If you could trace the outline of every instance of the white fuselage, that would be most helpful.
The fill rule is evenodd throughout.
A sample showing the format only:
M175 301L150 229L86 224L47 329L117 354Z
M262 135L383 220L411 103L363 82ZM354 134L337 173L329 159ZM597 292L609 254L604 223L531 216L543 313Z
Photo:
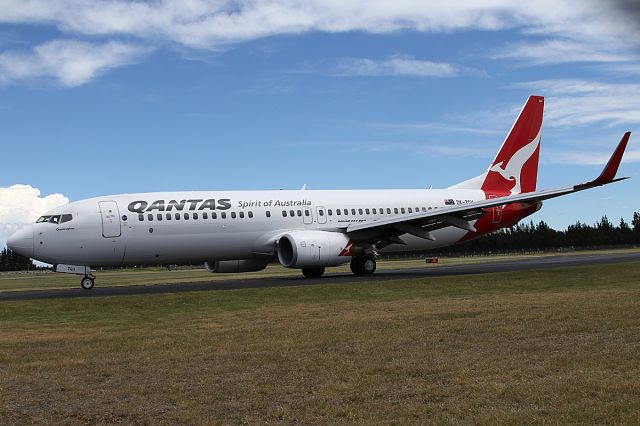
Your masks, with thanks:
M448 205L484 200L486 195L480 190L455 189L431 190L353 190L205 191L128 194L94 198L71 203L46 213L50 216L70 214L72 219L63 223L44 222L33 224L33 258L47 263L98 266L153 264L193 263L205 261L262 258L273 258L276 241L285 232L296 230L321 230L342 233L349 224L401 215L442 208ZM461 240L468 231L453 227L434 231L435 242L409 235L403 237L406 245L395 244L384 248L382 252L421 250L451 245Z

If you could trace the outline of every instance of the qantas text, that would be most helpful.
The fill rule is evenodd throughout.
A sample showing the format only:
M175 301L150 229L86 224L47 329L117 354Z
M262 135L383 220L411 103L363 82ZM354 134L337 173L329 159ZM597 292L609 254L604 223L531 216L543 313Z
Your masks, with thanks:
M230 199L209 199L205 200L201 199L178 200L171 200L167 203L163 200L158 200L154 201L150 204L146 201L141 200L132 202L128 205L128 210L132 212L141 213L148 211L158 210L159 211L170 211L175 210L180 211L185 210L185 206L189 210L226 210L231 208Z

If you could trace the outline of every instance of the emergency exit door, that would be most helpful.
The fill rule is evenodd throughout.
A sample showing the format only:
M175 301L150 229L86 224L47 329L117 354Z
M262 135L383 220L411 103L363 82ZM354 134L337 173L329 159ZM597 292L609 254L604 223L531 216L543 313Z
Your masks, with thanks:
M102 220L102 233L103 237L108 238L119 237L121 234L121 225L118 207L115 201L103 201L99 203Z

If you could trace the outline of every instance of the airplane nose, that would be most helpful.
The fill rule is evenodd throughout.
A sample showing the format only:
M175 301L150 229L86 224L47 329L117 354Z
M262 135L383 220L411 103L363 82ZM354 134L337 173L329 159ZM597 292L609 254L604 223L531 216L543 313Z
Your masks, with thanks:
M23 227L9 237L7 241L7 246L12 250L26 257L32 258L34 254L33 235L33 230L31 225Z

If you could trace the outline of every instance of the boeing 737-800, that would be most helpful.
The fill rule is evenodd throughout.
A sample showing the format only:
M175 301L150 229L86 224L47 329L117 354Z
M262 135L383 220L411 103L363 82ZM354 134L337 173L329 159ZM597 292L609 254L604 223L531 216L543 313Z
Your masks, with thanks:
M174 192L130 194L100 197L74 202L47 212L34 223L19 230L8 241L8 247L21 254L54 265L55 271L82 275L81 286L88 290L95 284L90 267L204 262L209 272L246 272L263 270L272 259L287 268L299 268L306 277L320 277L327 267L350 263L352 272L358 275L372 274L376 268L376 258L379 253L413 250L425 250L452 245L510 226L540 209L544 200L607 184L624 179L615 177L630 135L625 134L599 177L587 183L557 189L536 191L544 97L530 96L487 171L476 177L443 189L248 191Z

